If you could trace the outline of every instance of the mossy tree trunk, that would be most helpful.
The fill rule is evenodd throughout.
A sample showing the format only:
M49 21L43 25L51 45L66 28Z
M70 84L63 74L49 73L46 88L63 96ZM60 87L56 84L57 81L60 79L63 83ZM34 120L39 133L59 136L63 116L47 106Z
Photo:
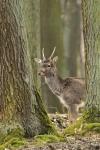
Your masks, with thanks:
M84 41L85 43L85 57L86 61L85 65L86 83L86 90L87 94L86 95L86 112L87 110L89 114L88 116L88 120L93 121L100 122L100 16L99 18L100 10L100 0L94 0L90 1L84 0L82 2L83 20Z
M58 0L41 0L40 3L40 9L41 19L40 17L41 23L41 49L44 48L46 56L49 57L53 50L56 45L56 51L55 55L58 55L59 59L58 64L58 69L60 74L63 75L64 69L63 60L64 55L63 42L62 28L61 19L61 14L60 1ZM45 99L49 100L46 102L48 106L48 107L52 107L52 111L50 108L49 110L54 112L57 111L62 111L61 106L58 99L55 97L54 96L50 90L48 90L48 87L43 87L43 91Z
M40 7L39 6L39 1L35 2L31 0L28 1L26 0L19 1L15 0L0 0L0 111L2 122L4 121L6 122L11 120L16 121L21 124L24 130L26 136L30 137L39 134L47 133L51 131L52 131L52 127L50 123L49 119L45 110L40 96L37 90L34 85L33 81L34 77L36 74L35 65L34 68L34 75L33 73L31 59L31 55L33 51L36 55L36 49L39 48L38 44L35 44L37 37L36 34L35 30L39 31L37 24L36 26L37 20L37 13L39 13L36 8ZM32 22L31 17L32 13L34 22ZM30 29L28 29L28 24L30 27ZM33 42L34 44L31 45L31 42ZM33 41L29 41L32 40L31 37L33 38ZM29 12L30 10L30 14L29 16Z

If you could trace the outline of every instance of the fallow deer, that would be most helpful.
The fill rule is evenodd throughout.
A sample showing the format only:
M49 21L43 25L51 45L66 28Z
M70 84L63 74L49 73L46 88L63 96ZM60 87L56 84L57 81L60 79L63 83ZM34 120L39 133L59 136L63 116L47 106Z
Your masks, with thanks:
M67 107L69 116L69 121L72 122L76 120L78 116L78 108L84 104L83 100L84 98L85 85L84 80L83 80L79 78L69 77L65 79L63 79L58 75L57 70L56 64L58 59L58 57L57 56L53 57L54 56L55 48L54 49L50 57L48 58L46 58L44 54L44 50L43 48L42 53L43 59L41 59L35 58L35 61L40 64L40 68L39 75L44 77L45 79L45 81L48 86L53 93L53 94L57 96L61 103L66 107Z

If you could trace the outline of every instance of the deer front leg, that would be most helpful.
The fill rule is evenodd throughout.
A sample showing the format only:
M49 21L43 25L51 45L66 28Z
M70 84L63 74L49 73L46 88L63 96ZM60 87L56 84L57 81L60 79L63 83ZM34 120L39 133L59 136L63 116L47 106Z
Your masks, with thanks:
M68 111L68 118L70 123L76 122L74 121L77 119L78 115L77 106L74 104L70 105L69 104Z

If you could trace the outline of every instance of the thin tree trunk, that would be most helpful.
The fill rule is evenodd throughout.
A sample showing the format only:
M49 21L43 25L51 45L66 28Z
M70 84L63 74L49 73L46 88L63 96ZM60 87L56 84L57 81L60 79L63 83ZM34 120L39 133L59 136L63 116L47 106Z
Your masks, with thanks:
M70 17L69 20L70 31L69 42L68 52L69 52L68 56L69 56L68 63L69 69L68 67L69 71L69 74L72 76L77 76L78 67L77 64L78 52L80 52L80 46L81 40L80 35L81 37L80 22L80 5L76 3L78 2L76 0L72 0L68 3L70 3L69 12L70 13L69 16Z
M83 68L84 66L81 60L80 59L80 54L79 56L81 49L81 40L82 42L81 33L82 35L81 28L82 21L81 16L81 0L77 1L78 0L63 0L62 2L61 0L62 10L62 17L64 28L64 45L65 53L64 51L66 65L67 67L66 71L69 76L81 76L81 71L85 70ZM80 64L81 61L81 66Z
M63 75L64 69L63 70L64 66L63 61L64 60L63 49L63 41L61 20L60 16L61 14L60 1L52 0L42 0L41 2L40 0L40 5L41 23L41 49L44 48L45 50L45 54L48 58L49 57L53 50L56 45L56 54L54 55L58 55L59 59L58 64L58 69L60 74ZM48 106L49 107L53 109L51 110L58 111L62 112L62 108L60 102L59 104L59 100L55 97L54 96L51 92L52 91L49 91L47 86L45 87L43 87L43 91L45 99L49 100L46 102Z
M85 51L85 56L86 62L85 67L86 73L85 71L86 77L86 89L87 93L86 100L86 108L87 110L91 110L92 114L91 117L94 117L94 120L97 116L96 122L100 121L100 43L99 45L100 39L100 21L98 13L99 14L100 14L100 10L99 5L100 7L100 2L99 0L95 1L95 0L90 1L84 0L82 1L83 19L83 29L84 33ZM99 113L99 117L98 115Z
M24 3L24 6L26 1L9 0L3 1L5 0L0 0L0 109L1 115L3 120L8 121L14 120L19 122L22 126L24 130L26 136L30 137L38 134L45 133L52 131L52 126L51 128L50 122L46 113L41 99L34 85L33 84L33 77L31 61L29 47L28 47L30 43L28 41L30 40L26 37L28 36L28 32L26 32L27 28L25 24L25 14L23 13L27 13L28 9L28 7L25 11L23 5ZM33 9L36 5L31 0L29 5L33 5ZM27 20L30 21L30 18ZM37 26L33 26L33 28L35 27ZM35 13L34 11L33 14Z

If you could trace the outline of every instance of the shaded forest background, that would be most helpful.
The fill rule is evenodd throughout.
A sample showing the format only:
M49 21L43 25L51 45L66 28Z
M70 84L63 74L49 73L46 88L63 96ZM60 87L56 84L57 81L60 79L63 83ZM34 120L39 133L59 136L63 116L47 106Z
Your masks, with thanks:
M55 0L46 1L48 0L43 0L40 3L40 49L44 48L46 57L50 57L49 56L56 45L56 54L54 55L58 55L59 58L57 66L58 67L58 71L61 77L65 78L69 76L85 77L84 76L84 45L82 27L82 17L81 0ZM42 94L45 100L45 103L46 107L49 112L58 112L65 113L66 111L64 107L62 106L61 108L61 105L59 101L52 93L46 85L44 85L44 80L42 80Z
M81 6L81 0L36 0L0 0L0 134L5 132L12 128L13 124L10 122L17 122L23 127L24 131L24 135L27 137L32 137L39 134L47 134L54 133L55 131L45 110L44 106L42 102L41 95L45 103L46 109L51 113L57 112L66 113L65 107L60 104L58 99L56 98L45 84L44 80L38 76L39 66L35 63L34 58L41 58L42 49L44 48L46 57L49 57L53 50L56 45L56 51L55 55L59 56L59 60L57 66L59 74L62 78L75 76L84 78L84 73L86 78L86 107L85 113L88 114L88 118L82 119L93 123L100 122L100 113L97 111L100 110L100 52L99 48L100 46L99 42L100 36L99 31L100 25L100 21L98 18L100 2L99 0L91 2L92 1L83 0ZM85 66L85 70L84 67L84 45L85 43ZM83 31L84 33L84 43L83 41Z
M25 53L25 60L27 63L28 72L30 72L30 77L32 81L37 88L41 95L45 101L45 105L48 112L52 113L56 112L65 113L66 109L62 106L57 98L56 98L45 84L44 79L41 79L38 75L38 71L39 67L37 65L34 60L35 57L41 58L41 54L43 47L45 52L46 57L49 57L55 46L56 50L55 56L56 54L59 58L57 66L59 75L64 78L71 76L84 77L84 47L82 27L82 17L81 0L40 0L42 1L25 0L17 1L11 0L11 2L7 1L4 4L1 0L1 22L2 22L1 27L1 41L9 42L7 46L5 44L5 50L7 49L9 55L12 53L11 60L13 57L13 52L11 50L13 46L11 45L15 44L15 50L23 48L23 52L20 52L20 56L18 53L18 57L22 57ZM11 64L7 64L8 70L5 69L5 76L9 69ZM16 34L19 34L15 42L12 37L16 38ZM9 21L12 25L12 29L10 29ZM14 34L12 33L16 31L15 30L19 32ZM8 110L10 104L7 104ZM2 57L3 59L3 52L5 56L5 54L3 50ZM17 21L19 25L15 25ZM11 88L13 87L9 87L9 93ZM2 44L0 49L3 49ZM5 62L10 61L9 60L5 60ZM17 59L15 63L18 63ZM21 65L21 71L23 69ZM6 77L5 80L9 80ZM10 81L11 84L14 81ZM11 41L8 39L11 38ZM21 60L24 61L24 58ZM18 45L16 45L17 41ZM12 35L10 36L7 35ZM24 68L24 63L23 66ZM2 92L2 87L1 90Z

